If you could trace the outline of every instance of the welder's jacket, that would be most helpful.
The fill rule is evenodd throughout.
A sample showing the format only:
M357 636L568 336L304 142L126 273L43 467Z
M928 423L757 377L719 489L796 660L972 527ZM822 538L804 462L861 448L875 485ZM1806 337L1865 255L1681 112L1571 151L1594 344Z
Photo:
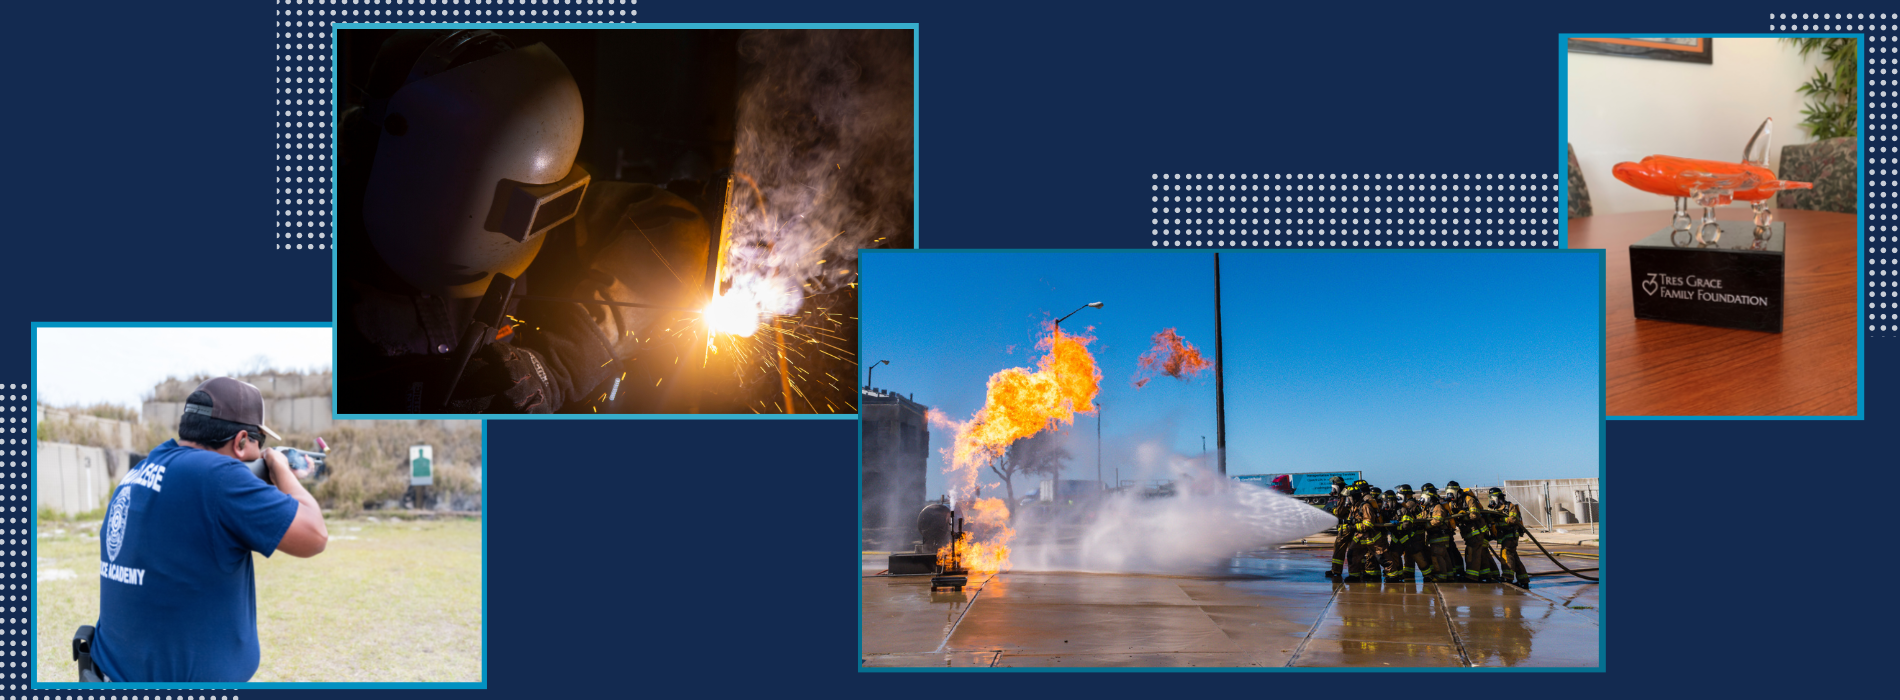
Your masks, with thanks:
M711 229L693 204L657 186L596 180L589 187L576 218L549 231L533 263L517 283L515 293L689 307L702 303ZM415 413L416 387L446 381L464 329L470 325L479 299L446 299L420 292L399 278L363 240L360 221L347 215L340 218L338 302L338 378L347 413ZM514 299L506 308L508 327L494 341L534 352L561 398L551 409L584 412L598 408L598 389L630 368L647 369L631 361L643 355L666 356L669 335L659 331L679 315L667 310ZM660 400L656 378L630 378L612 391L617 403Z

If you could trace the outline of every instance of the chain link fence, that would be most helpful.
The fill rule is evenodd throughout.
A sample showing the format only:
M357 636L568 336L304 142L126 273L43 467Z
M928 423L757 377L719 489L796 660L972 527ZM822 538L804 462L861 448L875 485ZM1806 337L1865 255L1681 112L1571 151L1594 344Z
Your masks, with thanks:
M1560 527L1571 530L1587 527L1593 534L1600 523L1600 492L1597 478L1583 479L1507 480L1503 487L1509 500L1518 504L1526 520L1526 526L1541 532L1548 532Z

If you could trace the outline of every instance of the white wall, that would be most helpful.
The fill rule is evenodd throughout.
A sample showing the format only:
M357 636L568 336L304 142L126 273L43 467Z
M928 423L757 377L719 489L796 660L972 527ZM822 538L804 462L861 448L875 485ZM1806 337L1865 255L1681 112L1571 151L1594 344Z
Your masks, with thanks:
M1775 119L1768 166L1778 168L1781 146L1815 141L1800 125L1804 100L1797 90L1822 62L1818 51L1803 59L1793 45L1774 38L1747 39L1715 38L1713 65L1577 53L1568 53L1568 140L1574 148L1597 215L1671 209L1671 199L1639 191L1615 179L1611 172L1616 163L1658 154L1739 162L1748 140L1764 117Z
M114 484L108 472L106 452L100 448L36 441L36 480L37 507L50 508L65 514L82 513L102 508Z

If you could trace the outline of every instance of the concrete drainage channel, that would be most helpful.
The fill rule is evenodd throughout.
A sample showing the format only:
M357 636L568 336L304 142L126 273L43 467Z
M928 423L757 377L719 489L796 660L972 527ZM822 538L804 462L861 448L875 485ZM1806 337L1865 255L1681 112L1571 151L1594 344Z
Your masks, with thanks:
M1462 665L1471 668L1472 664L1469 655L1451 620L1449 603L1445 599L1438 585L1434 583L1429 583L1434 595L1438 602L1449 634L1459 655Z
M1326 606L1321 609L1320 614L1316 616L1314 622L1286 662L1284 667L1293 667L1319 629L1321 623L1325 618L1325 614L1333 608L1337 601L1338 593L1343 586L1335 586Z
M977 590L965 604L955 623L950 626L935 652L940 653L945 652L948 642L955 634L957 628L968 615L970 611L979 601L984 590L990 582L1002 575L997 573L985 578L975 586ZM996 659L1001 656L1002 650L997 650L988 665L994 666Z

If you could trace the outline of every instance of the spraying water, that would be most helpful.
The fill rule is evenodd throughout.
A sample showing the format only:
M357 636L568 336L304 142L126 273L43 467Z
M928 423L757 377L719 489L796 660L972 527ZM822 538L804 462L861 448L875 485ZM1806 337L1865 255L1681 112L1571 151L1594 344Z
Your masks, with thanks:
M1180 573L1200 571L1223 562L1237 552L1277 544L1323 531L1336 523L1332 515L1310 505L1268 489L1222 478L1206 460L1167 454L1157 469L1151 463L1142 475L1173 477L1148 481L1165 485L1107 495L1080 517L1067 517L1060 511L1038 517L1025 510L1024 515L1044 522L1018 524L1029 535L1019 539L1011 559L1013 571L1057 570L1114 573ZM1137 449L1137 459L1153 462L1159 446L1153 442Z

